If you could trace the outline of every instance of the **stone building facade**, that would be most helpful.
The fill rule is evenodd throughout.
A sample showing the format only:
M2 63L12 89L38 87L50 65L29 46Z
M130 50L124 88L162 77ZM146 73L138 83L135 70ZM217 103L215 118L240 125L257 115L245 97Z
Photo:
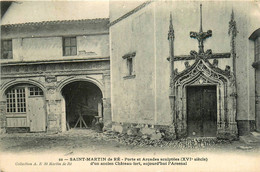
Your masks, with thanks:
M33 132L65 131L69 128L78 127L91 127L93 120L103 118L105 126L110 125L111 121L110 86L109 36L108 29L109 19L105 18L39 21L37 22L13 23L8 20L19 13L19 8L25 8L24 4L14 3L10 7L3 19L1 27L1 87L0 85L1 104L0 109L1 113L0 120L1 132L14 128L22 128L28 131ZM33 3L31 7L42 4L30 2L25 3Z
M258 103L259 95L258 71L252 66L259 66L257 36L249 36L259 30L259 3L249 2L203 2L200 9L200 2L182 2L176 1L154 2L148 1L144 3L130 3L130 9L118 8L118 3L110 2L110 35L111 77L113 130L123 132L127 132L130 128L143 134L152 133L170 134L172 138L211 136L221 138L235 138L239 135L247 134L251 131L259 130L259 107ZM121 6L127 6L123 2ZM256 45L254 51L254 40Z
M32 132L65 131L69 128L76 127L89 127L93 124L93 120L102 118L106 129L112 127L113 131L119 132L152 135L158 138L162 136L171 139L186 137L213 137L234 139L239 135L245 135L252 131L260 131L259 96L259 55L260 49L259 2L203 2L201 7L199 2L161 1L109 1L109 16L92 18L47 20L20 23L12 22L1 23L1 29L2 49L1 49L0 122L1 132L14 128L24 128ZM17 10L11 15L12 11L18 8L19 4L12 4L6 14L7 18L14 18L15 14L20 14ZM100 13L106 8L101 8Z

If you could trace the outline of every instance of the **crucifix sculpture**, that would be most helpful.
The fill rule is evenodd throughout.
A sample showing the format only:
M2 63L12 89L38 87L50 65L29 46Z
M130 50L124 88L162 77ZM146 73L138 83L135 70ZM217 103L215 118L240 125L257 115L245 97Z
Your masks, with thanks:
M204 53L204 47L203 43L205 39L211 37L212 35L212 31L210 30L206 31L208 32L203 32L202 25L202 4L200 4L200 28L199 32L190 32L190 37L193 38L197 39L198 41L199 46L197 47L199 47L199 51L198 53L199 55Z

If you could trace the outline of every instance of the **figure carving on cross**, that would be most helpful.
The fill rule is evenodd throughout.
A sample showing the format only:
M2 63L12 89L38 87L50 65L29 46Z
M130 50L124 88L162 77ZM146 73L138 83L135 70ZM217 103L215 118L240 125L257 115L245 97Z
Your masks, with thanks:
M199 32L190 32L190 37L193 38L197 39L198 41L199 46L197 47L199 47L199 51L198 54L201 55L199 54L204 54L204 47L203 43L205 39L211 37L212 35L212 30L208 30L207 32L203 32L202 25L202 4L200 4L200 28Z

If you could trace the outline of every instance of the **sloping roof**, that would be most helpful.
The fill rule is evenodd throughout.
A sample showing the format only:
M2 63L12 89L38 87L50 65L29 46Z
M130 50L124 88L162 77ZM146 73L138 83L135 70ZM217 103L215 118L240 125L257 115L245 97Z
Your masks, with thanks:
M8 9L12 2L10 1L0 1L1 13L1 19L3 17L5 13Z
M61 1L42 1L38 2L26 1L20 2L22 1L16 1L18 2L13 2L6 13L2 18L1 25L6 25L29 24L35 23L40 24L45 24L66 21L64 22L79 21L84 21L86 20L91 21L93 19L103 19L109 17L109 5L108 1Z
M89 19L73 20L64 20L50 21L34 22L23 23L15 24L5 24L0 26L5 27L14 27L31 26L41 25L56 24L70 24L87 23L95 23L106 22L107 24L109 23L109 19L107 18L98 18L96 19Z

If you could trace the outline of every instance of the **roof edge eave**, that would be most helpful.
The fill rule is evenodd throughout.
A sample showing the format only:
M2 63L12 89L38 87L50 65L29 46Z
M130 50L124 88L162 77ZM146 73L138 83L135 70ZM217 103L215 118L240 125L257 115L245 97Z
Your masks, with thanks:
M2 25L1 23L1 27L14 27L31 26L43 25L54 24L62 24L79 23L96 23L105 22L109 23L109 18L97 18L93 19L87 19L71 20L59 20L49 21L33 22L20 23L14 24L4 24Z

